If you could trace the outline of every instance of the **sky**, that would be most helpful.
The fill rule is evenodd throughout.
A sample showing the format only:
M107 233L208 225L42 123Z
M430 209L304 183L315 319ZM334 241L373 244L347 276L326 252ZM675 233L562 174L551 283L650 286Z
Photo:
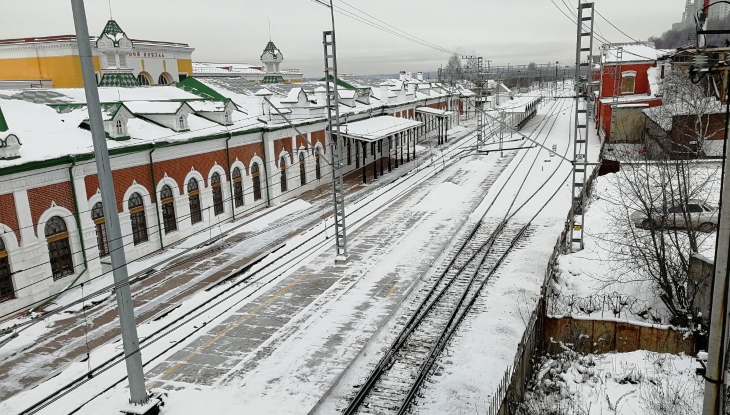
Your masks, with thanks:
M576 27L558 10L558 6L566 13L577 8L577 0L375 0L334 0L336 9L346 10L392 31L400 30L445 50L437 50L395 36L339 13L335 14L339 73L378 74L406 71L433 71L448 61L449 51L467 55L481 56L495 65L559 62L573 65L575 58ZM301 69L307 78L321 76L323 69L322 32L331 28L329 10L312 0L111 0L112 15L130 38L182 42L194 47L193 60L199 61L251 63L260 66L259 58L270 37L284 55L283 69ZM58 0L0 0L0 38L9 38L74 34L70 1ZM681 19L685 0L595 0L596 10L633 38L639 40L659 35ZM110 15L109 0L85 0L90 33L99 34ZM601 16L596 16L597 32L613 43L632 41L613 28Z

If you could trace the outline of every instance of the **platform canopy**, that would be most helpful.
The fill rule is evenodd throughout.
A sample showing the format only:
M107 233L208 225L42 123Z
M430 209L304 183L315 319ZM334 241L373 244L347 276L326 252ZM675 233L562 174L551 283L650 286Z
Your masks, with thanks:
M340 126L340 135L362 141L371 142L377 141L398 133L422 126L422 122L414 121L409 119L390 116L380 116L372 118L348 123Z
M416 113L419 113L431 115L439 117L448 117L453 115L453 113L454 112L441 110L429 107L420 107L416 108Z

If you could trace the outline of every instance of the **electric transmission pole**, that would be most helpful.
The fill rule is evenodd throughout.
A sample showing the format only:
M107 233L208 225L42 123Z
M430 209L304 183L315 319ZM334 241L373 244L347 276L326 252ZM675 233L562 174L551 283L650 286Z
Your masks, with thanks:
M332 175L334 216L336 243L336 263L344 263L348 260L345 209L345 195L342 171L342 149L344 145L344 139L340 134L340 125L337 66L334 9L331 0L330 5L332 30L323 32L323 38L325 70L325 78L327 97L328 129L332 159Z
M584 226L587 172L588 135L590 96L587 87L590 83L592 64L594 9L594 3L583 3L579 0L577 24L575 91L574 135L573 140L574 151L573 164L571 226L569 245L569 250L575 253L575 244L579 246L579 250L584 249ZM587 76L585 86L581 81L581 71L583 67L587 68ZM588 55L587 60L583 61L582 56L585 51Z
M122 339L132 404L139 405L147 403L149 398L146 392L142 362L127 269L124 249L117 208L117 204L111 170L96 79L92 59L92 52L83 0L71 0L77 40L85 91L99 184L101 194L107 234L115 286L115 293L120 321Z

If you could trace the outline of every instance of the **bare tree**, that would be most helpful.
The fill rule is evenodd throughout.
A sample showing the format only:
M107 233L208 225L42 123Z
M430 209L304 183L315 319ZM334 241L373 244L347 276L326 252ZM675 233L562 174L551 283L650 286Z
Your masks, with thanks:
M462 65L461 58L456 54L452 54L446 66L443 71L447 83L453 86L460 80L462 79Z
M613 157L621 161L621 170L611 178L615 194L611 195L610 226L606 233L596 236L606 240L612 255L612 272L606 283L648 282L656 295L672 315L670 323L691 328L699 320L694 306L700 282L689 277L690 257L713 246L715 225L711 222L699 223L698 215L692 211L697 207L716 206L720 184L720 163L698 163L704 141L718 133L709 116L718 106L713 97L708 99L700 86L693 85L683 73L674 73L664 84L664 106L651 109L651 117L656 128L647 128L643 139L647 152L643 156L651 160L642 160L639 153L614 151Z

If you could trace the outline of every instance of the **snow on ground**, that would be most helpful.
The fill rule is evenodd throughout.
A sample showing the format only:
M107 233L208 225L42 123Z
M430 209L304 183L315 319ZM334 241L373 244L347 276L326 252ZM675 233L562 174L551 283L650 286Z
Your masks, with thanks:
M508 366L512 365L517 347L536 304L544 278L548 261L563 229L570 206L570 179L565 180L573 169L570 164L550 157L547 151L539 147L527 150L526 161L518 167L519 156L512 162L514 171L504 192L498 198L487 218L501 219L502 215L522 207L514 217L513 223L526 223L537 214L529 231L488 283L473 307L470 315L466 317L437 362L436 374L425 382L416 405L419 414L470 413L486 413L491 396L495 392ZM533 138L540 142L547 138L546 147L558 144L558 154L572 154L570 147L565 145L572 122L570 106L567 102L556 116L544 119L550 123ZM596 135L591 135L589 160L596 160L600 144ZM536 165L529 171L529 165L534 159ZM545 205L554 193L556 198ZM541 116L550 107L540 110ZM520 185L524 180L524 187L519 190Z
M551 285L555 295L548 305L548 313L556 316L569 315L580 318L605 319L667 324L670 315L663 302L657 298L654 286L623 262L618 262L614 253L619 250L621 241L616 238L618 220L626 221L626 192L622 195L621 188L626 185L631 172L606 175L596 178L589 207L585 216L585 250L559 257L559 279ZM693 168L694 179L708 183L701 196L716 207L719 199L720 163L704 162ZM699 233L700 254L708 258L714 258L716 232L707 234ZM622 169L645 168L623 164ZM639 206L629 206L629 213ZM649 231L637 229L639 235Z
M524 415L539 415L550 413L565 415L602 414L633 415L648 415L669 414L688 415L701 413L704 385L701 377L695 374L696 361L690 356L665 354L643 351L580 356L569 350L560 355L543 357L531 383L522 408Z
M199 314L191 312L197 306L205 303L214 295L227 288L226 284L198 294L164 317L139 326L139 334L143 344L143 359L147 362L159 355L156 363L167 359L190 341L194 341L211 329L224 322L230 313L216 316L219 311L237 310L256 300L264 286L278 291L276 284L285 284L288 278L297 277L292 272L311 258L299 259L293 262L289 259L280 257L286 249L283 249L272 256L281 259L267 268L271 270L270 278L239 292L210 309ZM308 400L312 405L326 389L330 383L318 384L315 394L304 394L292 397L288 391L293 386L302 386L291 371L297 363L312 368L317 372L328 366L327 358L322 361L318 351L321 347L323 339L321 335L314 334L331 332L333 325L326 320L319 323L321 330L305 330L309 324L307 318L317 318L320 309L326 310L327 301L317 303L304 311L301 322L299 317L295 317L296 323L281 329L288 334L284 339L288 339L293 333L306 334L305 343L283 346L278 354L283 356L295 355L291 351L302 351L313 355L312 360L298 359L269 359L267 364L276 369L264 370L259 373L265 376L289 368L288 376L271 379L267 382L255 382L264 389L257 391L262 395L255 395L251 398L255 401L262 396L270 396L270 405L280 404L287 396L291 401L291 408L295 409L294 413L301 413L301 402ZM86 369L86 363L74 363L56 377L31 390L26 391L0 404L0 408L4 411L16 412L23 409L24 405L34 401L70 379L83 375ZM95 376L91 382L47 409L46 413L57 413L70 410L82 400L91 397L95 391L100 391L103 386L110 384L112 379L118 379L124 371L123 366L118 365L109 370ZM386 189L377 189L368 196L347 207L348 212L353 212L354 216L348 219L348 226L352 231L363 225L358 220L367 214L389 206L389 203L366 204ZM102 408L115 408L127 399L126 382L122 382L121 386L113 389L112 393L103 396L84 409L96 414ZM155 336L157 331L178 318L191 319L178 331L164 335L165 341L155 342L148 346L145 339ZM419 170L392 184L400 187L406 180L417 180L439 173L441 165L440 160L438 167L425 165ZM117 343L111 343L94 350L92 354L92 363L97 363L110 357L119 352L121 346ZM429 226L444 227L454 226L452 212L447 209L439 209L440 219ZM320 232L321 227L315 227L304 233L290 239L287 246L296 246L311 238L312 234ZM300 246L296 252L305 252L316 255L322 250L314 248L324 236L322 236ZM428 251L418 244L401 244L397 246L411 249L417 257L428 257ZM278 395L272 394L266 386L277 380L282 382ZM329 308L330 318L342 318L348 315L341 313L341 307ZM323 258L313 262L318 266L330 265L333 261L329 252ZM355 340L348 337L352 330L346 324L336 336L344 339ZM358 268L353 266L354 275L349 278L359 279L369 267ZM358 301L344 301L344 306L353 309L352 312L358 315ZM432 229L425 234L443 243L437 232ZM348 289L351 284L346 278L339 285L339 290ZM482 178L490 173L483 164L478 171ZM390 254L399 261L403 256L394 248ZM379 246L372 240L364 241L365 248ZM369 260L380 258L379 254L362 255ZM382 318L386 316L382 310L372 312ZM173 347L176 342L181 342L179 347L166 350L172 343ZM366 285L358 295L362 295L371 288ZM344 366L350 360L346 358L338 363ZM191 394L194 389L188 388L182 395ZM260 265L252 267L249 273L257 271ZM470 211L469 207L453 205L458 208ZM412 216L412 212L405 212L405 217ZM244 386L238 390L247 391L248 387ZM202 326L207 327L201 331L195 332ZM386 279L391 280L393 276L385 275ZM396 292L407 287L399 286ZM148 372L155 365L145 368ZM383 229L395 229L394 225ZM391 301L395 301L398 297L394 295ZM252 395L258 390L252 388ZM324 299L332 299L325 294ZM262 345L265 351L268 345ZM331 373L327 376L337 376ZM321 365L318 369L315 364ZM424 191L428 189L426 184Z

